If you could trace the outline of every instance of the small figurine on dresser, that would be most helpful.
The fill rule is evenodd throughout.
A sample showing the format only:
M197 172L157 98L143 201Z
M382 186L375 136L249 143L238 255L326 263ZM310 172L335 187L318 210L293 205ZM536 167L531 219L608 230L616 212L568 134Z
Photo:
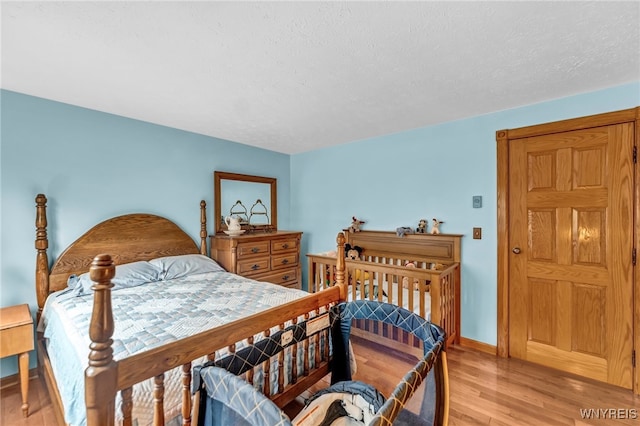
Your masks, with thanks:
M433 223L432 228L430 233L435 235L436 234L440 234L440 225L445 222L439 220L435 218L433 218L432 221Z
M419 223L416 229L416 233L419 234L423 234L427 233L427 220L425 219L421 219L420 218Z

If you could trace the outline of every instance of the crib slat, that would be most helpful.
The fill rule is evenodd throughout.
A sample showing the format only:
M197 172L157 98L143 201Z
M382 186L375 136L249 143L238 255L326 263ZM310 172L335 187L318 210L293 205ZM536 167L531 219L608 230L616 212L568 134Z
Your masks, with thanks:
M352 300L362 300L366 299L366 295L363 287L362 282L358 282L356 279L356 272L354 268L350 268L348 276L350 281L352 283L352 287L353 295ZM364 322L361 320L356 320L356 325L360 327L364 326L365 330L369 331L370 325L368 322Z
M159 375L155 376L154 381L154 411L153 422L154 426L164 426L164 373Z
M449 284L446 276L441 278L441 287L443 296L441 300L442 302L442 315L443 321L442 319L443 324L442 326L445 330L449 330L449 323L450 317L448 311L449 301L450 295L449 288Z
M278 388L276 392L274 393L278 394L282 393L284 390L284 360L285 362L284 355L284 350L278 353ZM280 330L282 330L286 327L282 323L279 327Z
M333 286L336 284L337 278L336 274L336 270L335 266L331 265L333 266L327 266L327 268L329 268L330 273L329 271L330 278L329 282L327 286Z
M349 269L347 272L347 276L346 277L347 281L350 285L352 293L352 299L350 300L357 300L357 283L354 282L353 277L353 269Z
M392 281L393 283L393 275L386 272L378 272L379 284L379 296L378 300L382 302L386 302L391 303L394 297L392 292L393 288ZM392 325L385 323L380 324L381 329L380 332L383 337L389 337L392 333ZM386 301L383 292L387 294Z
M191 363L187 363L182 366L182 414L183 420L182 422L183 426L191 426L191 391L190 393L192 375L191 374Z
M263 393L267 396L271 395L270 383L271 357L264 362L263 371L264 372L263 377ZM270 329L264 330L264 337L270 337Z
M324 339L324 349L323 360L326 361L329 359L329 328L328 328L323 331Z
M254 383L254 369L249 369L246 373L246 381L251 384L253 385ZM254 340L253 336L252 336L247 339L247 341L248 345L252 345L254 344Z
M297 382L298 372L298 365L297 361L298 353L298 343L293 344L291 350L292 351L291 356L292 359L291 364L291 383L294 384ZM294 325L298 322L297 318L295 318L291 321Z
M419 308L420 316L424 318L428 317L427 316L427 308L425 300L426 286L423 282L419 282L419 296L420 298L418 302L419 304Z
M329 343L328 345L329 339L329 333L328 328L327 330L323 330L321 334L321 341L323 342L322 353L322 361L324 362L328 361L329 357Z
M404 295L402 277L394 274L394 278L397 280L398 284L394 286L397 292L397 303L395 303L399 306L404 306Z
M431 305L433 308L431 311L431 322L435 324L441 325L442 320L441 313L441 303L442 289L441 276L438 275L433 279L431 284L432 288L431 295Z
M309 374L309 339L307 338L308 339L304 339L303 343L304 353L303 351L304 359L303 368L304 376L308 376ZM304 314L304 318L306 322L309 318L309 314Z
M121 391L122 405L121 410L123 418L123 426L132 426L132 410L133 406L132 393L133 395L132 386L127 388Z
M316 333L314 337L314 368L318 368L319 364L320 366L321 358L320 337L320 333ZM316 317L318 317L320 313L319 309L316 309L315 312Z
M442 277L442 286L445 292L445 300L444 313L446 326L443 327L449 336L453 336L453 333L455 333L455 320L456 310L454 301L455 301L454 283L452 281L452 274L447 274Z
M416 288L416 284L419 288L419 282L418 284L415 283L416 279L413 277L408 277L407 279L408 309L412 312L414 312L417 301L414 300L414 296ZM423 314L422 317L424 318Z
M317 265L312 264L308 264L308 275L309 279L308 290L309 292L316 293L318 290L318 270Z
M236 344L232 344L227 347L227 350L230 355L232 355L235 353L236 349ZM252 372L251 368L246 374L246 377L251 376L251 381L253 378L253 376L249 373L253 373ZM250 345L253 341L253 337L249 337L248 339L247 337L247 341ZM249 382L252 383L252 382L253 381Z

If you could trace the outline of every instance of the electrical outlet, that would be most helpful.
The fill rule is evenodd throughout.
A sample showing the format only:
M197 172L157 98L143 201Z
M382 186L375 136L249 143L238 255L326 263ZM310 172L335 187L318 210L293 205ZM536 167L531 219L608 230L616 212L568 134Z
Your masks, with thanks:
M473 230L473 239L481 239L482 237L482 228L478 227L474 227Z

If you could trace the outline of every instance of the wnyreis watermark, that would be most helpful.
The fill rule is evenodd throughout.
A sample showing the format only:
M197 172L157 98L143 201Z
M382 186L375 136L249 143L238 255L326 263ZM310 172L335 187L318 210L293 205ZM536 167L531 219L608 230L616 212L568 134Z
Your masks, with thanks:
M638 419L638 409L632 408L585 408L580 410L580 415L583 420L596 419L621 420L626 419Z

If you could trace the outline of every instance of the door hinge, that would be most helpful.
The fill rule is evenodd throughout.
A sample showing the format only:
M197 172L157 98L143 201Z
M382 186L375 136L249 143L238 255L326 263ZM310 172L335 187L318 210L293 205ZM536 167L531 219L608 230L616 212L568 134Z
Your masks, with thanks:
M632 367L635 367L636 365L636 352L634 349L632 352Z
M634 265L635 267L637 258L636 248L633 248L632 253L632 265Z
M633 149L633 160L634 164L637 163L637 146L634 146Z

